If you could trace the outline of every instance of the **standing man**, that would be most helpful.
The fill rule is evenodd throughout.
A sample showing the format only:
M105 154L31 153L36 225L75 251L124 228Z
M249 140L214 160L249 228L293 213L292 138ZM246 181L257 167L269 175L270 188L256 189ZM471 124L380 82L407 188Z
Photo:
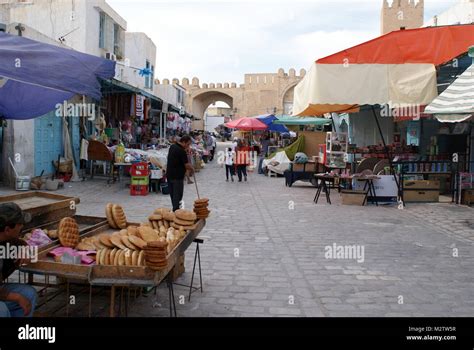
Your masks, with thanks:
M194 169L189 160L187 152L191 144L192 140L190 136L184 134L176 144L171 145L168 156L167 167L167 172L168 184L170 192L170 195L173 207L173 211L180 209L184 191L184 180L187 170L191 177L194 173Z
M8 257L2 256L0 258L0 317L31 317L34 311L37 298L36 290L32 286L24 284L4 283L2 282L11 275L22 263L26 262L27 258L16 260L8 259ZM0 204L0 245L18 246L25 245L19 238L23 225L31 220L30 215L23 212L17 204L13 203Z

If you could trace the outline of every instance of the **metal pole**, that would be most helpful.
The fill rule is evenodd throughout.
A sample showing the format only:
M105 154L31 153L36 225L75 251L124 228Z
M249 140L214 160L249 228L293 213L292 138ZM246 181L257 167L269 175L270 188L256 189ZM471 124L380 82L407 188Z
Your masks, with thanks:
M398 189L398 193L399 197L401 196L400 189L400 184L395 172L393 168L393 165L390 153L385 141L381 127L378 118L376 114L374 105L371 105L371 107L376 124L384 147L386 155L387 155L390 167L390 170L393 175Z

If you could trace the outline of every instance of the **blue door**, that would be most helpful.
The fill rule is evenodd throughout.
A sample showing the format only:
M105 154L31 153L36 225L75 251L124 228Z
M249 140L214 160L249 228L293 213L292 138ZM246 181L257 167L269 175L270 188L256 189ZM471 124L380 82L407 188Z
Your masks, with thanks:
M73 148L74 160L76 167L76 169L79 169L80 163L80 149L81 143L80 132L80 128L81 118L77 117L73 117L68 119L70 131L72 148Z
M58 159L58 155L63 155L62 126L62 119L56 116L54 111L35 119L35 176L39 176L44 169L44 175L53 174L55 170L52 162Z

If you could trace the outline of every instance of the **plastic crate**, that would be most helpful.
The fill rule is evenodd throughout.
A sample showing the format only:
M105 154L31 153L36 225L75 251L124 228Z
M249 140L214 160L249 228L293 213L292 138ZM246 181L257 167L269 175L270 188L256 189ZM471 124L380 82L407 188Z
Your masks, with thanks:
M131 179L131 185L142 186L148 186L149 184L149 176L143 177L132 176Z
M131 185L130 188L130 195L133 196L147 196L149 193L149 189L147 184L146 186L140 185Z
M133 177L148 177L149 175L149 170L148 165L147 163L139 162L141 163L136 163L132 165L130 172L130 175Z

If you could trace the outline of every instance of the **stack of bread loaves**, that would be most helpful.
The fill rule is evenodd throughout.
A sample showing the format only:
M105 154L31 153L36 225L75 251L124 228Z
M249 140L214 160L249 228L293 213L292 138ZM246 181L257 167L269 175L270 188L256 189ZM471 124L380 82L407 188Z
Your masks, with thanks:
M210 212L208 208L209 203L209 199L205 198L201 199L199 199L194 202L194 211L197 215L197 219L207 219L209 216Z

